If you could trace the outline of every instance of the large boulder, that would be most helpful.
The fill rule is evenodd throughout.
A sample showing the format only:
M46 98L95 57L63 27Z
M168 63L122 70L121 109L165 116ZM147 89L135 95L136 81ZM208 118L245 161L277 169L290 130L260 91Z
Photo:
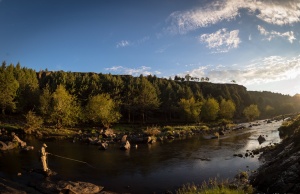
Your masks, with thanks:
M104 143L100 143L100 145L98 149L101 150L107 150L108 148L108 143L106 142L102 142Z
M121 143L124 144L122 143L126 143L127 139L127 135L123 135L121 139Z
M104 138L114 138L115 136L115 135L112 129L106 129L103 134L102 134Z
M18 147L18 143L16 142L8 142L7 144L1 141L0 142L0 150L4 150L2 151L13 149Z
M58 189L60 189L60 193L71 193L69 192L76 194L90 194L99 193L103 188L103 187L95 185L91 183L83 182L61 181L58 184Z
M88 140L89 143L93 145L97 144L99 140L98 139L97 137L89 137Z
M124 142L126 143L122 143L120 149L122 150L126 150L130 149L131 146L130 145L129 141Z
M76 181L78 182L69 181L65 181L61 180L56 183L51 181L44 181L31 183L31 186L35 188L43 193L58 193L65 194L63 193L82 194L94 194L98 193L103 190L104 187L92 184L93 183L84 182Z
M147 143L152 144L156 142L156 138L152 136L148 136L146 139Z
M266 142L265 136L264 138L261 134L258 138L259 144L262 144L265 140Z

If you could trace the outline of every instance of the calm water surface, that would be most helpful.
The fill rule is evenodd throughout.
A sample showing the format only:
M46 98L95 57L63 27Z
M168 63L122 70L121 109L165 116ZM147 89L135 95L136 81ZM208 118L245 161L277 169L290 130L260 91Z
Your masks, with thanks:
M205 180L216 177L221 179L232 178L240 171L253 170L257 169L260 164L258 156L245 158L233 157L235 153L244 153L248 150L252 150L259 147L268 145L270 143L276 143L280 142L279 134L277 130L282 122L275 122L268 124L260 120L261 125L249 129L232 132L219 139L207 140L203 139L201 135L183 140L176 140L172 142L156 143L151 145L143 144L139 145L137 149L133 148L128 151L121 151L118 144L110 145L109 149L105 151L99 151L97 146L67 142L46 142L48 146L47 151L51 153L86 162L94 166L91 167L85 164L49 155L48 161L50 169L57 172L59 177L67 180L84 181L104 186L106 190L118 192L145 193L161 193L168 190L173 191L183 184L190 182L198 184ZM42 143L32 138L26 140L28 145L32 145L36 148L34 151L24 152L16 150L0 153L0 176L8 178L21 183L28 183L30 179L43 178L35 173L26 173L26 170L31 169L41 168L38 151ZM260 145L257 140L259 135L264 135L267 141ZM18 171L22 173L22 176L17 176Z

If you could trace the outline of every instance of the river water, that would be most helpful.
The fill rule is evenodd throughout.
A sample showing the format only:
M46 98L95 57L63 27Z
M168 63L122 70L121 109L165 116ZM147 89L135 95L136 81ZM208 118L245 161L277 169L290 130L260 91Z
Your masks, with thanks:
M117 192L144 193L161 193L168 190L173 191L183 184L190 183L200 184L203 181L213 178L225 179L232 178L241 171L254 170L258 168L260 164L258 156L243 158L233 156L233 154L246 153L246 150L252 150L272 143L276 143L280 142L278 128L282 122L275 122L268 124L263 121L258 121L261 125L250 128L237 131L233 131L219 139L205 140L201 135L182 140L175 140L171 142L158 142L154 144L140 144L137 149L132 147L129 151L121 151L118 144L110 145L108 150L104 151L100 151L97 146L84 144L58 141L52 142L46 142L48 146L47 151L54 154L86 162L90 165L61 158L51 155L48 158L49 168L58 173L58 177L68 180L90 182L99 185L104 186L106 190ZM33 138L26 138L27 144L35 146L35 150L29 152L14 150L0 153L0 176L17 182L27 184L31 179L42 178L36 173L28 173L28 169L34 169L41 168L38 151L43 142L40 142ZM259 144L257 140L260 134L266 136L266 142ZM21 172L21 176L16 175Z

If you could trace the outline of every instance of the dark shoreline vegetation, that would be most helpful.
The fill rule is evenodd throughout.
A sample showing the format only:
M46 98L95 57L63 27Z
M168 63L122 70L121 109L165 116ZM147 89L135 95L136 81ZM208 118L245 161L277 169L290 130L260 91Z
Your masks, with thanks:
M126 150L127 142L134 146L143 143L155 143L155 141L161 141L201 134L206 138L217 138L228 133L233 130L239 130L250 126L242 126L237 123L261 119L273 118L273 120L281 120L300 110L300 96L296 95L292 97L276 93L247 91L245 87L237 84L219 84L211 83L206 79L200 82L194 81L199 79L192 79L188 75L184 78L175 77L175 80L148 76L133 77L128 75L116 75L106 74L66 72L60 71L53 72L48 70L36 72L31 69L12 64L8 66L3 62L0 71L0 106L2 113L0 117L1 141L8 141L12 131L19 135L25 134L32 135L43 141L67 139L74 142L79 141L94 144L105 150L110 143L115 142L123 143ZM251 193L253 188L248 181L248 175L242 173L237 177L238 184L227 181L220 181L214 180L209 184L204 183L198 186L193 184L186 185L177 191L177 193L201 193L203 189L208 190L213 189L212 193L222 189L226 192ZM296 119L295 123L291 121L280 129L280 133L289 139L299 132L294 132L300 122ZM260 183L253 177L251 184L260 191L269 192L270 188L261 187L267 182ZM279 149L284 143L277 146L269 147L259 151L267 152ZM300 186L290 185L284 192L295 191ZM262 169L254 177L262 177ZM281 185L278 183L273 192ZM5 185L5 181L1 180L0 183ZM11 184L7 182L12 188L16 188Z

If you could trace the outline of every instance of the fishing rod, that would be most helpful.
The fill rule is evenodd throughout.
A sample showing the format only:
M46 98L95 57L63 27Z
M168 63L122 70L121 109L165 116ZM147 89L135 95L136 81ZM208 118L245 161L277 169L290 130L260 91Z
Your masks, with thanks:
M93 168L98 169L87 162L79 160L77 160L75 159L62 156L47 152L49 153L47 154L51 154L50 155L65 159L77 162L86 164L87 165Z

